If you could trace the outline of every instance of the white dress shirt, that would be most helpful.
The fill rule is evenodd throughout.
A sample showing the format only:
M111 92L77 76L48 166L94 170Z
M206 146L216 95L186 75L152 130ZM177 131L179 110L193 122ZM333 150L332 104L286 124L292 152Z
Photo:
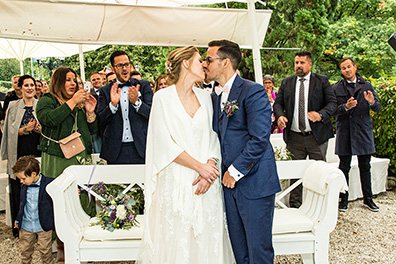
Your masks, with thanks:
M129 121L129 98L128 93L130 86L125 86L121 88L120 100L116 107L114 107L110 101L109 105L110 109L113 114L115 114L120 106L121 106L121 112L123 120L123 132L122 141L123 143L134 142L131 129L131 124ZM136 104L132 104L136 111L138 111L142 103L141 99L139 98ZM139 90L138 96L140 97L141 95L140 91ZM122 83L117 80L117 83L121 84Z
M308 117L307 112L308 114L308 104L309 86L311 74L311 72L310 72L304 77L297 77L295 91L295 104L294 109L293 118L291 126L291 130L295 132L307 132L312 131L312 130L309 124ZM305 113L305 118L306 130L304 131L300 131L299 126L299 99L300 83L300 79L301 79L303 78L305 79L304 84L304 93Z

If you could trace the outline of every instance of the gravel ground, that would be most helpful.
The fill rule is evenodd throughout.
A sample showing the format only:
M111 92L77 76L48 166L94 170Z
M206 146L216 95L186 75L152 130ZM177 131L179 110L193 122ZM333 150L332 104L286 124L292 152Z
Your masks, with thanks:
M396 255L393 251L396 247L396 190L392 190L385 193L379 194L375 201L380 208L379 213L372 212L362 206L362 199L349 203L348 211L344 213L339 213L337 225L335 229L330 235L329 262L333 264L350 263L366 264L367 263L396 264ZM5 225L5 212L0 212L0 263L15 264L20 263L18 243L18 239L14 239L10 228ZM279 264L294 263L292 264L302 263L299 256L291 255L293 256L277 256L274 263ZM37 251L34 253L33 264L40 263ZM122 262L125 263L134 263L132 262ZM104 264L104 262L99 263Z

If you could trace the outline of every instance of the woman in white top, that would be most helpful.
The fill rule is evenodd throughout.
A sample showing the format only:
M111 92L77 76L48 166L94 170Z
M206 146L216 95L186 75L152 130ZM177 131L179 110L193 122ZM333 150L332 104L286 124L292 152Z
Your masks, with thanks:
M149 121L146 156L145 203L145 233L138 263L201 263L233 263L233 257L225 220L221 181L219 177L220 147L216 133L212 129L213 110L210 95L201 89L193 87L194 83L204 79L203 62L196 47L191 46L171 51L166 62L169 87L155 93Z

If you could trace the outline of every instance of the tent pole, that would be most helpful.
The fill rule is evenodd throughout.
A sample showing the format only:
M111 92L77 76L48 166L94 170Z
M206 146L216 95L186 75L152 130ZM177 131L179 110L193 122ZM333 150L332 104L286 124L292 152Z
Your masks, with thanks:
M255 1L253 0L249 0L247 1L248 5L248 13L251 26L250 25L251 30L252 44L253 59L254 65L255 81L260 84L263 84L262 75L262 68L261 61L260 46L262 46L258 43L257 24L257 23L255 15Z
M83 82L85 82L85 73L84 60L83 49L82 44L78 44L79 46L79 54L80 70L80 76Z
M24 71L23 62L22 60L18 61L20 62L20 72L21 76L24 75Z

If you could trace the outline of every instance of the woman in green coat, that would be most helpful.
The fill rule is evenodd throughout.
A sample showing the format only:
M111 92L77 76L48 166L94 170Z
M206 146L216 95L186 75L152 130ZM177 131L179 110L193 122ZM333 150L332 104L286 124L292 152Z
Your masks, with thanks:
M78 89L77 82L77 74L73 69L65 67L60 67L53 73L50 84L50 92L43 95L37 104L36 110L38 119L42 127L42 138L38 149L42 151L41 166L41 172L47 177L56 178L62 173L64 169L71 165L79 165L78 156L85 158L89 157L92 151L91 135L97 133L97 123L94 111L97 101L89 92L82 89ZM74 131L78 131L81 135L81 139L85 147L84 151L74 156L67 159L64 155L59 145L58 141L71 135ZM96 215L94 202L89 203L85 192L81 192L80 198L82 206L86 213L92 216ZM57 261L63 260L63 244L58 245L58 254Z

